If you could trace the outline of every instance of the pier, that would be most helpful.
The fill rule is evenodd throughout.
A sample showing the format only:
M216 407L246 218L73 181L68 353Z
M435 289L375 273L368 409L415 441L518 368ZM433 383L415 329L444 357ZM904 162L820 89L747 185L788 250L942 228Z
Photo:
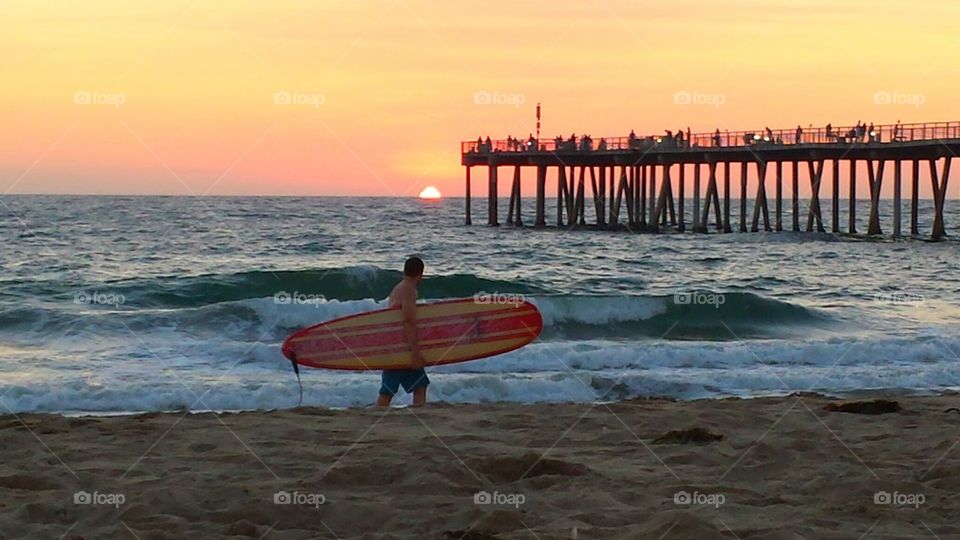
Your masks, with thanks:
M882 186L892 175L893 193L892 238L903 237L902 199L906 180L910 196L909 235L939 240L945 236L944 209L952 161L960 152L960 122L858 126L849 126L701 133L595 138L479 140L462 142L461 153L465 173L466 223L471 225L472 169L479 166L487 169L488 226L500 226L498 184L503 167L512 174L506 224L525 226L521 195L522 169L529 167L536 171L536 196L532 225L537 228L547 228L547 182L557 182L555 225L562 228L590 227L638 232L749 232L790 230L857 234L857 194L870 198L866 235L883 235L880 203ZM925 170L932 189L934 215L930 231L919 231L919 194L921 175ZM733 219L731 183L739 182L738 220ZM800 214L799 186L810 186L805 215ZM842 219L841 188L846 187L846 219ZM752 194L747 192L750 171L757 181ZM823 199L829 202L829 223L824 223ZM789 181L791 200L784 201L784 181ZM789 205L790 223L784 225L785 204Z

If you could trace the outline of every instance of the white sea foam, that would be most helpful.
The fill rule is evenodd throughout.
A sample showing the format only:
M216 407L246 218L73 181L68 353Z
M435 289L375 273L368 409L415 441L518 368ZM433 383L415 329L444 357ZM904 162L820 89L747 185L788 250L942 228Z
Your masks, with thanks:
M632 296L606 297L557 296L555 297L534 297L530 299L540 310L546 325L568 322L574 322L598 325L621 322L646 320L666 312L667 302L665 298L638 297Z
M492 359L430 368L432 399L463 403L518 402L588 402L646 395L670 396L682 399L780 394L802 391L833 393L889 388L928 391L960 388L960 371L955 369L955 356L947 347L960 348L960 340L941 340L933 337L904 340L808 342L792 341L707 343L701 342L621 342L599 341L538 343ZM65 359L38 358L35 351L17 350L16 360L8 364L0 391L5 405L14 411L74 411L115 412L120 411L269 409L296 406L298 388L289 363L281 356L275 344L195 341L185 340L153 354L120 350L116 342L96 361L86 360L86 369L66 370L55 367ZM378 372L335 372L303 368L304 404L331 407L363 406L373 401L380 381Z
M239 300L235 305L249 307L255 311L265 330L270 326L275 326L283 328L295 328L308 326L328 320L388 307L386 301L369 299L348 301L332 300L321 300L310 303L279 303L273 298Z

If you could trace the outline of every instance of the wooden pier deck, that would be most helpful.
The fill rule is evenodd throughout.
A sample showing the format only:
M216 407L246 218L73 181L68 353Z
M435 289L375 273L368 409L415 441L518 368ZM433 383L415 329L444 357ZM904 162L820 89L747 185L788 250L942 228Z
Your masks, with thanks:
M587 206L592 206L592 225L601 228L648 232L674 231L733 232L730 185L739 178L739 232L784 230L784 180L790 179L792 231L824 232L821 184L829 184L831 232L856 233L856 204L858 192L869 197L870 207L866 235L882 235L880 209L882 185L893 169L893 196L892 237L903 237L901 212L905 171L909 172L910 203L909 234L918 237L920 175L925 169L932 189L934 218L928 236L936 241L945 237L944 208L952 160L960 154L960 122L882 125L858 132L852 126L706 133L583 139L479 140L462 142L461 152L466 174L466 224L471 224L471 169L480 165L487 168L488 225L499 226L498 170L502 167L512 168L512 184L506 223L522 227L521 196L521 168L536 168L536 197L533 227L546 227L546 185L550 176L557 182L556 226L569 228L588 225ZM805 224L801 224L799 193L801 184L810 188ZM846 231L841 230L841 185L847 186ZM752 169L755 180L752 209L748 209L748 174ZM688 212L683 206L692 200L691 223L687 223ZM688 199L686 188L692 183L692 199ZM774 203L772 212L768 205L771 190ZM866 176L856 174L866 166Z

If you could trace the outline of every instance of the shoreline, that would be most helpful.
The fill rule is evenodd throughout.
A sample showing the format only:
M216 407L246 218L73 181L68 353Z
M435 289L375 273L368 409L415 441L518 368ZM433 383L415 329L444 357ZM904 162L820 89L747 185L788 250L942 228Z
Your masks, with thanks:
M777 398L787 398L799 395L835 400L866 399L891 395L903 397L935 397L960 395L960 388L947 388L935 390L917 390L905 388L895 389L871 389L829 393L816 391L795 391L788 394L779 393L761 394L748 396L728 395L686 399L663 395L640 396L606 401L602 400L591 402L565 401L522 402L504 401L471 403L465 402L430 401L427 406L480 407L491 406L511 406L522 407L544 405L605 405L642 400L686 403L731 400L751 400ZM32 415L71 418L96 418L133 417L141 415L163 414L180 415L185 413L190 415L213 414L265 413L288 412L311 409L331 411L350 411L377 410L372 400L369 405L340 406L306 405L298 407L263 409L174 409L147 411L30 411L0 413L0 420L8 416ZM404 409L412 406L407 403L399 404L395 401L390 407L394 409Z
M38 413L0 416L3 469L0 480L7 496L0 508L0 536L7 538L51 536L69 539L134 535L140 538L428 538L502 539L538 538L882 538L960 534L955 516L960 507L960 455L955 430L960 414L943 412L960 404L960 393L925 396L888 393L841 400L813 394L685 401L645 398L594 404L430 404L422 408L301 409L230 413L145 413L127 416L67 416ZM876 399L896 400L900 412L872 415L827 411L827 405Z

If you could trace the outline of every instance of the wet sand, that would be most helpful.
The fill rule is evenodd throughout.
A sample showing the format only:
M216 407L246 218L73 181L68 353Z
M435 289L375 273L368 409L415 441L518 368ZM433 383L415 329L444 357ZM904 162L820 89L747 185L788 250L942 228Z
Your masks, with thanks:
M636 400L608 404L476 405L433 404L421 409L300 410L217 414L168 413L118 417L70 417L31 414L1 416L0 538L461 538L465 539L720 538L960 538L960 413L944 411L960 405L960 396L874 396L897 401L902 411L872 415L825 410L834 400L811 394L775 398L692 401Z

